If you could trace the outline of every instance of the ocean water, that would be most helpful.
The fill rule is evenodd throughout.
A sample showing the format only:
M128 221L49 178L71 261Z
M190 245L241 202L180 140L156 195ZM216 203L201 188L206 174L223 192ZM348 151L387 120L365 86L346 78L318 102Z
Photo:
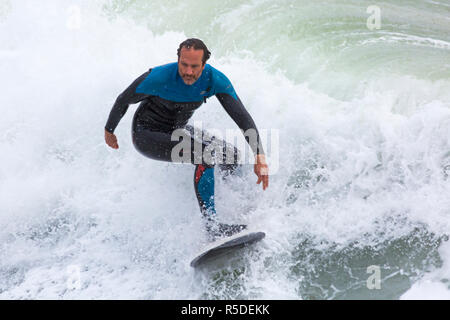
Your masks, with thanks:
M48 0L37 3L30 0L0 0L0 66L2 93L0 97L0 299L450 299L450 69L450 0L354 1L252 0L202 1ZM116 130L120 148L114 151L104 143L103 128L116 97L138 76L151 67L176 60L176 48L187 37L203 38L213 55L209 62L228 76L259 129L272 134L262 138L268 144L274 142L268 155L271 172L269 189L262 191L250 166L241 178L216 181L216 204L219 217L226 222L240 222L267 233L263 241L228 259L195 271L188 263L207 242L192 184L193 166L158 162L144 158L132 146L130 128L135 106L131 106ZM215 98L196 111L191 123L201 121L204 129L237 129Z

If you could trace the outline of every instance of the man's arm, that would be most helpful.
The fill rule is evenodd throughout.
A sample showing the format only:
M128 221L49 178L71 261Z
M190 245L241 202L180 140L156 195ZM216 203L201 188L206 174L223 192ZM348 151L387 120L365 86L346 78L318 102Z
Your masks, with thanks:
M233 120L237 124L239 128L245 132L250 129L253 129L247 132L254 136L250 138L247 134L245 137L255 155L265 155L262 147L260 138L259 133L253 120L247 110L246 110L238 96L236 95L237 99L225 93L217 93L216 96L223 107L227 113Z
M149 71L143 74L139 77L123 92L119 95L114 104L109 115L109 117L105 126L106 131L112 134L120 121L125 114L130 104L137 103L150 96L142 93L136 93L136 89L143 80L148 76L151 71L151 68Z
M254 172L258 177L257 184L263 183L263 191L268 187L268 167L266 163L265 157L260 138L259 133L253 120L247 110L246 110L238 96L236 94L236 99L227 93L217 93L216 96L223 107L228 114L243 132L250 133L251 137L247 134L245 137L255 155L256 162L255 160ZM246 131L250 129L252 131Z

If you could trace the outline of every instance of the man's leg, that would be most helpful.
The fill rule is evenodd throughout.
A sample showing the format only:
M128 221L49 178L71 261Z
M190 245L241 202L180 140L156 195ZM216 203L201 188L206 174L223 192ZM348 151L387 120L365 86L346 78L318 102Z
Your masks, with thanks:
M240 156L239 150L235 147L211 136L205 131L203 131L201 140L203 156L202 163L196 164L194 175L194 186L199 205L204 219L206 228L212 241L224 236L230 236L239 232L245 229L246 225L227 224L218 222L216 212L214 199L215 189L215 180L214 175L216 166L219 168L220 175L224 178L230 175L239 175L241 172L241 165L239 164ZM188 126L186 128L194 137L194 127ZM216 150L218 154L207 155L212 150ZM207 151L205 156L205 149Z
M197 164L195 168L194 181L194 186L200 209L204 218L209 219L214 219L216 213L214 199L214 167L201 164Z
M180 159L173 159L172 151L181 141L172 141L172 133L157 132L133 126L133 142L137 150L146 157L161 161L176 162L181 161L184 152L190 152L189 162L195 165L194 178L194 187L199 206L207 228L212 240L222 235L229 236L244 229L246 225L230 225L217 222L214 198L214 171L215 163L214 159L206 159L214 161L205 161L203 156L206 148L211 145L211 140L203 139L203 136L207 136L207 132L201 132L202 137L195 137L193 126L186 126L182 133L183 139L190 140L189 149L181 151L178 155ZM233 160L225 159L225 152L223 161L220 161L219 167L224 174L233 174L237 172L239 155L239 151L233 147ZM221 140L215 140L214 143L225 146Z

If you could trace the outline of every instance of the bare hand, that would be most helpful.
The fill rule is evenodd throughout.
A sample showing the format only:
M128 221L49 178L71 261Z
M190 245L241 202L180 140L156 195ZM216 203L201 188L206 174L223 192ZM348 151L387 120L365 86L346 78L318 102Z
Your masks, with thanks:
M114 149L118 149L119 147L118 145L116 136L112 133L109 132L105 130L105 140L108 146L109 146Z
M259 184L263 181L263 190L264 190L268 187L269 181L269 170L265 160L265 155L260 154L256 156L256 162L254 166L254 171L258 178L257 184Z

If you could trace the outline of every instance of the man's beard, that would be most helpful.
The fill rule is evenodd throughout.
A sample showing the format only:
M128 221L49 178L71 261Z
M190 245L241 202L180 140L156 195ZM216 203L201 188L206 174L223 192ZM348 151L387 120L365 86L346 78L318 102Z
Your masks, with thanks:
M185 76L185 75L181 78L187 82L194 82L198 79L197 78L196 76Z

